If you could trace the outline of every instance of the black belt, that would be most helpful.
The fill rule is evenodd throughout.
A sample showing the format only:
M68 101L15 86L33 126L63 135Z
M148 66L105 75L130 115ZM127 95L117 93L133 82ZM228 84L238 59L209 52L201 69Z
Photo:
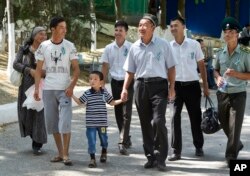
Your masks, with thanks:
M111 82L112 81L115 83L119 84L123 84L124 82L124 80L116 80L112 78Z
M191 85L199 83L198 79L197 81L187 81L183 82L179 81L175 81L175 83L176 85L185 86Z
M153 77L149 78L137 78L138 81L147 82L155 82L166 81L166 79L159 77Z

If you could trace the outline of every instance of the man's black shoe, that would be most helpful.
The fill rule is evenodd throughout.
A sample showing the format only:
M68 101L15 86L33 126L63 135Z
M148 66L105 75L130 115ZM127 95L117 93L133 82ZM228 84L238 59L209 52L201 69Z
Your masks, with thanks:
M236 160L236 158L232 157L226 157L227 166L229 169L230 165L230 161L232 160Z
M196 148L195 155L198 156L204 156L204 153L202 148Z
M245 146L241 143L238 149L238 152L242 150L244 147Z
M144 165L145 170L146 169L150 168L154 168L157 164L156 160L149 159Z
M125 148L127 149L131 147L132 146L131 137L130 135L128 138L128 139L124 144Z
M125 155L129 155L127 151L127 150L123 144L118 144L120 154Z
M165 162L163 162L157 161L157 167L159 171L166 171L167 169Z
M170 161L174 161L179 160L181 159L181 155L179 154L172 154L172 155L168 157L169 162Z

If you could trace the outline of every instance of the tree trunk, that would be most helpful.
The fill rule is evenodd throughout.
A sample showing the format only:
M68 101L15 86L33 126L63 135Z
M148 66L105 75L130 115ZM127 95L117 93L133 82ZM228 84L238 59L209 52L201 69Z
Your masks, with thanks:
M90 0L90 18L91 18L90 22L91 38L91 51L97 50L96 49L96 27L97 29L96 18L95 11L94 0Z
M7 76L9 77L11 72L13 69L13 62L15 58L15 37L14 22L13 5L13 0L7 0L7 8L8 24L8 61L7 72Z
M4 14L2 21L2 35L1 40L2 38L1 43L0 52L6 51L5 50L6 41L7 29L7 7L5 7Z
M116 20L122 19L121 5L121 4L120 0L115 0L115 6Z
M235 17L239 22L239 14L240 4L240 0L235 0Z
M158 6L157 8L158 4L158 0L149 0L148 5L148 13L152 14L156 16L157 16L158 10Z
M183 18L185 18L185 0L178 0L178 15Z
M161 15L160 13L161 17L160 15L161 19L160 22L161 20L161 27L162 29L166 29L167 28L166 21L166 8L167 10L166 6L167 2L166 1L168 0L162 0L160 1L161 11Z
M228 17L226 16L231 16L231 7L230 0L226 0L226 12L225 16Z

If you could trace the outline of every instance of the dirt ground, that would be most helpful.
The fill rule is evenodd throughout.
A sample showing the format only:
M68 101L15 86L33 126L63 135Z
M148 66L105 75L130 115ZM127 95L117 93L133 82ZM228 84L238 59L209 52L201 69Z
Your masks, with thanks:
M0 53L0 105L1 105L14 102L17 100L18 89L19 88L14 86L8 81L7 76L7 69L8 57L7 53ZM80 77L79 78L77 84L79 86L88 85L88 76L89 72L81 69Z
M8 60L7 57L7 53L0 53L0 105L13 102L16 101L17 97L18 88L12 85L7 79L7 64Z

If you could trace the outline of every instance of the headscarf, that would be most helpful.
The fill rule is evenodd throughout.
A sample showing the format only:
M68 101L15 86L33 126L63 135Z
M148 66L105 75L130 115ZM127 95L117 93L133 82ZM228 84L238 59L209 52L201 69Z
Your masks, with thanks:
M34 37L37 36L35 35L41 31L45 31L46 29L44 27L38 26L34 28L31 34L31 37L34 41Z

